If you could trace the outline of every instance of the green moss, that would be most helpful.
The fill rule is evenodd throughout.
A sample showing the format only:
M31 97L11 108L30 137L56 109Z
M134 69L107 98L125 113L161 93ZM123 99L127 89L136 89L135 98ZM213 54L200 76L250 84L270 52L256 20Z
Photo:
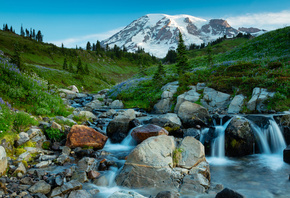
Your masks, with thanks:
M27 151L23 148L16 148L15 151L15 155L17 156L21 155L21 154L26 152Z
M178 148L174 150L173 153L173 167L176 167L179 163L179 162L182 158L182 154L184 151L184 149L180 148Z

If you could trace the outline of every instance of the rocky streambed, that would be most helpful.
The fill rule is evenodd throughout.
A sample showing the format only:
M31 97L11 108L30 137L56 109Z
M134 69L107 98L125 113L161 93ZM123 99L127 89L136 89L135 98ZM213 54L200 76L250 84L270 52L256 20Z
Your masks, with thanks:
M74 122L74 116L84 116L90 119L78 126L76 123L73 127L61 126L52 118L45 118L38 126L32 127L27 131L20 134L16 143L18 147L29 141L35 143L35 147L24 147L24 152L16 158L7 157L7 152L15 146L2 139L0 149L0 170L3 175L0 179L1 184L0 193L2 197L109 197L220 197L286 197L289 193L289 180L290 166L282 161L283 147L289 144L289 114L261 115L229 115L209 114L207 109L190 101L196 93L189 93L179 98L176 113L149 114L139 109L123 109L122 101L113 101L106 96L106 90L94 95L82 94L75 91L62 90L64 99L68 105L75 107L74 113L66 118L58 117L57 120ZM63 132L67 138L60 142L48 140L44 133L45 128L56 128ZM172 95L169 87L161 100Z

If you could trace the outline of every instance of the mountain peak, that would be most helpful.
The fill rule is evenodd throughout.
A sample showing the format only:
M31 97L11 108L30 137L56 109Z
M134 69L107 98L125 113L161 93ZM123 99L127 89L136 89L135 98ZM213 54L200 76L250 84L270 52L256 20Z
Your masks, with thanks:
M126 47L128 51L133 52L137 51L139 46L143 48L148 52L160 58L165 57L169 49L176 50L178 43L178 38L179 32L181 32L186 45L195 44L199 45L202 43L207 43L225 35L228 37L234 37L239 31L231 27L226 20L220 19L212 19L208 21L204 19L184 14L177 15L157 14L147 14L134 21L122 30L106 40L102 41L101 45L106 45L108 44L111 49L115 44L121 48Z

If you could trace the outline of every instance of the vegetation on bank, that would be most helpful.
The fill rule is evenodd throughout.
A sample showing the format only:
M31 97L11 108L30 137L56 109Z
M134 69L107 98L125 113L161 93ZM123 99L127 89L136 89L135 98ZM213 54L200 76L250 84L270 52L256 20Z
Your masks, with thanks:
M213 46L210 45L201 49L191 50L187 51L188 61L189 65L181 75L177 75L178 67L179 64L164 65L165 75L162 81L150 78L157 71L156 67L148 68L145 73L147 76L138 75L134 80L127 81L121 84L112 89L113 96L124 101L126 107L141 107L151 111L154 105L160 99L162 91L157 87L161 87L167 83L176 80L181 84L175 97L188 90L188 85L195 85L199 82L205 82L208 86L220 91L234 95L242 93L250 99L252 91L255 87L267 88L270 91L276 91L275 97L267 102L267 108L279 111L289 110L290 102L289 95L290 91L290 47L290 27L286 27L266 33L258 37L249 40L245 38L239 38L231 40L225 40ZM233 49L222 53L216 50L222 48L217 46L225 46ZM132 81L139 82L131 85ZM193 58L191 54L196 54ZM241 43L234 48L233 46Z

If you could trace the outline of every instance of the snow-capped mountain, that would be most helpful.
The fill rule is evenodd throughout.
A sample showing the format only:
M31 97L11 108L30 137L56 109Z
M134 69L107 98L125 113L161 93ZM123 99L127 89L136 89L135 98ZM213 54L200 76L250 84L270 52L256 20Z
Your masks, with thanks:
M239 30L232 28L225 20L219 19L213 19L208 21L203 19L188 15L174 15L174 16L163 14L148 14L134 21L122 30L100 43L104 46L108 44L111 49L116 45L122 48L126 47L129 52L135 52L139 47L143 48L147 52L161 58L165 57L169 49L177 49L179 32L181 32L186 45L189 45L193 43L199 45L202 43L207 43L225 35L228 37L232 37L238 34Z

